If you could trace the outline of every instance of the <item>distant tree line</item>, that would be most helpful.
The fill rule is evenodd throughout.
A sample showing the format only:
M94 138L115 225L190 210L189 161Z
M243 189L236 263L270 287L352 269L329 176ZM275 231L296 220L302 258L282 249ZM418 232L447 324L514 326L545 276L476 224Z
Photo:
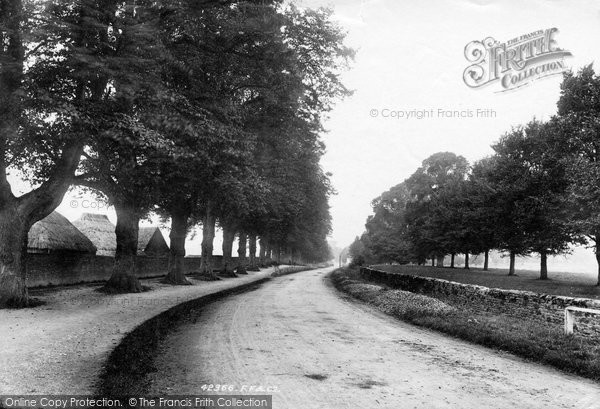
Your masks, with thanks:
M301 9L278 0L158 0L0 0L0 306L27 304L26 272L27 234L32 225L52 212L72 186L81 186L114 206L117 215L115 268L106 290L138 293L142 288L134 273L139 221L154 212L170 223L171 251L167 283L189 284L183 273L186 236L195 225L202 224L202 273L211 276L210 264L216 225L224 231L223 255L226 270L230 273L233 241L239 239L240 270L261 262L268 255L290 254L307 261L322 261L330 257L326 239L331 227L328 199L333 192L327 173L319 165L325 148L320 138L323 119L336 100L350 94L338 77L353 57L353 51L343 44L345 34L331 20L331 10ZM7 176L15 172L33 188L27 193L16 197Z
M454 268L454 255L465 254L465 268L469 268L469 254L485 254L484 269L488 268L488 251L495 249L509 254L509 275L515 274L515 257L537 253L541 256L540 279L547 279L547 256L567 253L573 244L586 244L594 247L598 264L598 285L600 285L600 78L589 65L576 73L566 73L562 82L557 114L546 122L535 120L506 132L492 147L495 154L470 165L464 157L448 152L435 153L424 161L414 174L372 201L373 213L366 222L366 232L351 245L350 253L356 263L394 262L423 264L429 259L434 260L450 254L450 266Z

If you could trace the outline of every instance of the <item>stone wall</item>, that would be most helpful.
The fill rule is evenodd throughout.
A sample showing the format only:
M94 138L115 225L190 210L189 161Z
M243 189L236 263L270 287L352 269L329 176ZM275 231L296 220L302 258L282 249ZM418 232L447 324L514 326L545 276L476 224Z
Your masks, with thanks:
M525 319L536 318L559 325L564 324L564 311L567 306L573 306L600 310L600 300L550 295L525 291L497 289L469 284L458 283L440 279L387 272L370 268L361 268L361 275L365 280L381 283L397 289L433 296L458 307L467 303L470 310L495 314L504 314ZM588 336L600 337L600 316L592 314L586 314L576 313L575 324L575 333Z
M27 267L29 287L35 287L53 285L67 285L88 282L107 281L111 274L114 258L109 256L83 255L68 253L55 253L46 254L28 254ZM164 257L160 258L139 256L136 263L137 275L141 278L159 277L165 275L168 269L168 258ZM201 257L185 257L184 262L184 267L187 273L198 271L201 263ZM212 256L212 269L220 269L222 265L222 256Z

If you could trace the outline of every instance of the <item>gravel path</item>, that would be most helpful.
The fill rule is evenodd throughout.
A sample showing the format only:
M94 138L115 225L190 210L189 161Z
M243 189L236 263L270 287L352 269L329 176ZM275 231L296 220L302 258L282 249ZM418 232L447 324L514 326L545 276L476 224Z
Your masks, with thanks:
M395 320L368 307L340 297L324 278L328 270L315 270L273 279L254 291L233 296L204 308L195 321L180 327L164 340L155 364L159 371L148 376L151 386L150 394L162 395L173 393L202 393L202 384L233 385L238 391L245 385L276 389L273 399L273 408L474 408L600 408L600 385L541 365L530 363L509 354L494 351Z
M178 304L212 293L261 279L271 275L274 269L266 269L259 272L254 272L234 278L213 282L207 282L190 279L195 285L191 286L170 286L159 283L159 279L143 280L143 284L151 287L152 291L139 294L107 295L94 291L99 285L77 286L35 291L35 297L47 303L39 307L17 310L0 310L0 393L8 394L92 394L106 358L113 348L129 332L148 319Z

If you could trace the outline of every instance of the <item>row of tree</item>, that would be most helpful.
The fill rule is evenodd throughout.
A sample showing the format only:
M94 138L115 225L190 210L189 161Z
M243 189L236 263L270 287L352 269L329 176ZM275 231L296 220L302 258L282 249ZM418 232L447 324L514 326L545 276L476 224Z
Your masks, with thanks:
M545 123L535 120L506 132L492 147L495 154L470 165L464 157L448 152L437 153L426 159L413 175L372 201L374 214L368 218L365 233L352 244L351 253L354 261L371 263L375 262L424 263L426 259L450 255L453 268L455 254L465 254L465 268L469 268L469 254L485 254L484 269L488 268L488 254L492 248L510 254L509 274L514 274L515 256L537 253L541 256L540 279L547 279L547 256L568 252L572 245L588 244L594 247L599 266L597 282L600 286L600 78L589 65L576 73L566 73L562 82L557 114Z
M329 178L318 164L325 148L319 137L322 121L336 99L349 95L338 76L354 55L343 43L344 34L331 20L330 10L299 9L276 0L151 0L0 0L0 306L27 304L26 272L27 234L33 224L55 210L70 187L81 185L115 207L117 247L113 274L105 289L112 291L142 291L134 273L139 221L153 212L170 221L171 253L167 283L188 284L182 267L187 234L194 225L202 224L202 272L211 276L211 258L216 225L223 229L225 269L232 272L231 254L234 238L238 235L242 259L248 242L253 265L259 239L261 258L286 251L306 261L320 261L329 258L326 237L331 230L328 198L333 192ZM21 197L13 194L8 173L18 173L32 189Z

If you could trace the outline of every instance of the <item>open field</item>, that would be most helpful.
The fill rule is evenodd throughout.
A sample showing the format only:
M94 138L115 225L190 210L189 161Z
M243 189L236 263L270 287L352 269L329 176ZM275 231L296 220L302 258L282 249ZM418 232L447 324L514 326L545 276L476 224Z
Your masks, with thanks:
M596 274L568 272L549 272L549 280L539 280L539 272L531 270L517 270L516 276L508 276L508 269L491 269L487 271L477 268L466 270L459 268L452 269L447 267L442 268L427 266L385 265L376 265L375 268L390 272L396 272L407 274L437 278L468 284L473 284L493 288L522 290L564 296L600 299L600 287L596 286L597 279Z
M332 280L336 288L397 318L410 323L442 332L474 343L509 352L533 361L550 365L562 370L600 381L600 346L596 340L575 335L565 336L561 324L548 322L533 315L524 319L505 314L484 312L466 302L453 303L447 308L439 308L439 301L432 297L395 290L364 281L358 273L358 269L341 269L333 273Z

